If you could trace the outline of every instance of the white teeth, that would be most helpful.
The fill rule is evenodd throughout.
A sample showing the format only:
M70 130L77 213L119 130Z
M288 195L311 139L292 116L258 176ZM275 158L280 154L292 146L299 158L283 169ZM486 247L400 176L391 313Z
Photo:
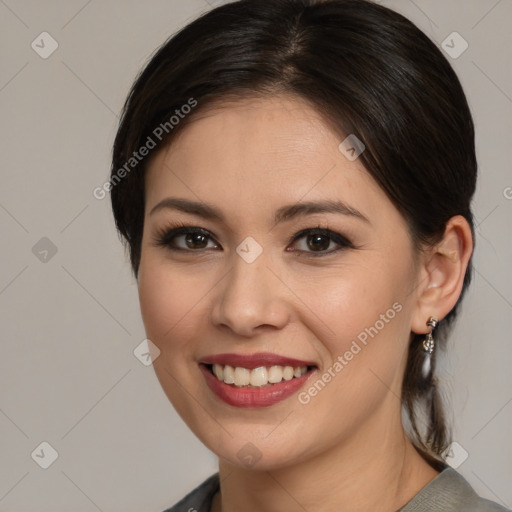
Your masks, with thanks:
M306 366L297 367L287 366L272 366L268 368L264 367L255 368L251 370L241 367L223 366L219 364L213 364L212 369L215 376L220 380L227 384L232 384L239 387L245 386L258 387L262 387L271 384L275 384L280 382L284 379L286 381L302 376L308 371Z
M289 366L285 366L283 372L283 379L287 381L292 379L294 375L294 371L293 367Z
M268 382L271 383L280 383L283 377L283 368L279 366L273 366L269 368L268 375Z
M250 376L250 382L251 386L260 387L268 384L268 370L264 367L259 367L252 370Z
M250 382L252 378L251 372L248 369L240 367L236 367L234 371L234 384L237 386L244 386L249 385Z
M223 380L224 376L224 371L222 366L218 364L214 364L213 367L213 371L215 375L219 380Z
M227 364L224 368L223 373L223 381L227 384L234 384L235 380L234 379L234 371L232 367L228 365Z

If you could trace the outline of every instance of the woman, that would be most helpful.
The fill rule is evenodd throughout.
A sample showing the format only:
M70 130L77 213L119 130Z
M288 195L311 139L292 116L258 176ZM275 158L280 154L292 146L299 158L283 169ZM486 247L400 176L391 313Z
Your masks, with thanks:
M115 142L110 187L116 224L129 249L133 270L137 278L142 316L155 356L154 367L162 387L179 414L201 441L219 456L219 471L169 511L348 511L505 510L477 496L463 477L442 462L450 441L436 385L435 362L470 276L474 232L470 204L477 180L473 123L466 99L456 75L435 45L409 21L389 9L361 0L244 0L216 8L184 28L156 53L132 87Z

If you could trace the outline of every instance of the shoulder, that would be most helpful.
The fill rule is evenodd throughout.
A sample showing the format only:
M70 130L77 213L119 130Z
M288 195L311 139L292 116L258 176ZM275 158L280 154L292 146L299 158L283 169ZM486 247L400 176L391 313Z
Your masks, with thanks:
M209 512L213 496L216 494L220 487L219 482L219 474L217 473L210 477L189 493L181 500L173 506L162 512Z
M460 511L469 512L506 512L509 510L498 504L480 497L465 479L465 478L452 468L447 467L433 480L425 487L408 503L404 507L400 509L400 512L425 512L435 510L441 510L445 512L456 512Z

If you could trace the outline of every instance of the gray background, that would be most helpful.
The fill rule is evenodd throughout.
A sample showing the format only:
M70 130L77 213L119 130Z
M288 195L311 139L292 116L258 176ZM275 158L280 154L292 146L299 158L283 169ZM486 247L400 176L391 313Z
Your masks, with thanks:
M185 427L162 392L151 366L144 366L132 353L145 337L139 312L136 285L113 226L108 199L96 200L91 192L108 178L110 152L121 106L137 72L155 48L180 27L215 3L201 0L102 1L96 0L0 0L0 73L1 157L0 222L1 233L0 302L2 333L0 367L0 511L125 511L162 511L216 470L216 459ZM511 342L512 320L512 221L511 135L512 131L511 0L382 0L414 21L439 45L455 30L469 43L468 49L452 62L465 87L476 121L480 179L475 205L477 225L476 275L443 366L442 383L449 396L450 415L455 421L455 463L468 456L458 469L482 495L512 507L512 445L510 439L512 411ZM45 60L30 45L45 30L58 42L58 49ZM36 449L45 440L58 452L58 459L46 470L37 464L51 453ZM447 42L457 51L462 41Z

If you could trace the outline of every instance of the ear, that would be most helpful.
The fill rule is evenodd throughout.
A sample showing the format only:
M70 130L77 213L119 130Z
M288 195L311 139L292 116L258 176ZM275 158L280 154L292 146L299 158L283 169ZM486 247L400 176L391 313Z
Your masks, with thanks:
M417 301L413 316L411 328L414 333L420 334L429 332L429 327L425 324L431 316L440 321L452 310L460 296L466 271L473 249L473 240L470 226L465 218L459 215L453 217L447 222L442 240L433 247L425 251L421 258L419 274L419 283L416 290Z

